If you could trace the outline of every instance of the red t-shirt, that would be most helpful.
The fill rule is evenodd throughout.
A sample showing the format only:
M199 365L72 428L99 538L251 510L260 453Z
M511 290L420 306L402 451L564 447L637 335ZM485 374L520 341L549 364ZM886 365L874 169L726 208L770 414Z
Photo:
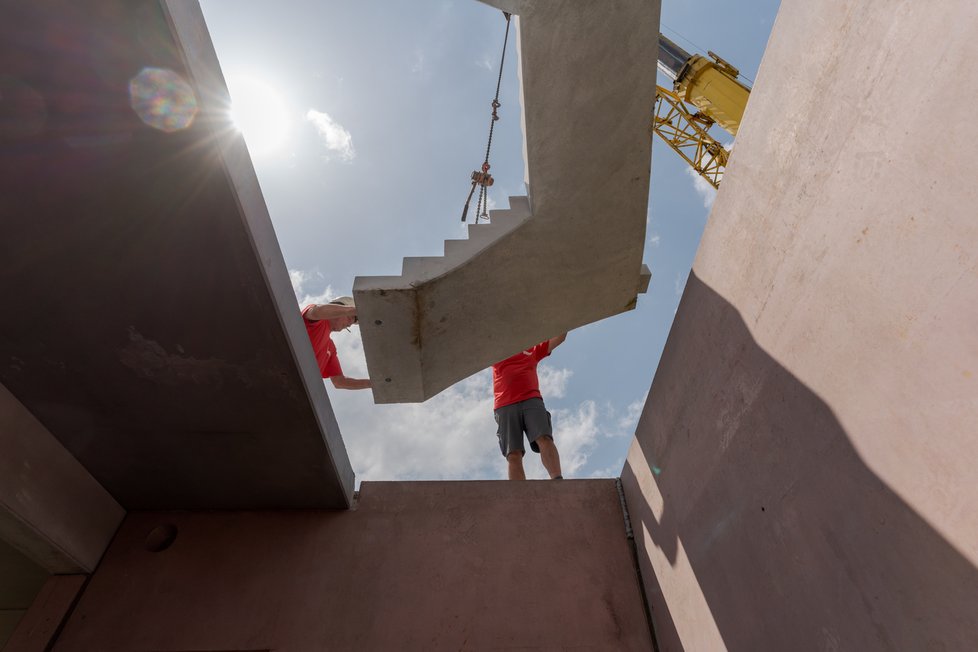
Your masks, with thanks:
M539 383L537 373L538 362L550 354L548 340L497 363L492 366L494 395L495 394L494 409L536 397L542 398L539 388Z
M342 369L336 353L336 348L331 338L331 329L329 320L310 320L306 315L307 311L314 305L308 305L302 309L303 320L323 378L343 375Z

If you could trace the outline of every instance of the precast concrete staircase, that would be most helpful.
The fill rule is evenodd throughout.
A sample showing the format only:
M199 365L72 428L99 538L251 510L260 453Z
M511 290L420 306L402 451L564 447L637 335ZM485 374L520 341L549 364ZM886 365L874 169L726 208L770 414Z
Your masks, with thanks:
M643 262L651 151L648 127L655 90L659 2L646 0L618 0L614 2L486 0L486 3L516 14L527 196L511 197L509 209L490 211L490 224L469 225L468 240L446 240L444 256L405 258L400 277L357 277L354 287L368 369L377 403L420 402L505 357L562 332L632 309L651 277Z
M490 211L490 221L468 225L468 238L460 240L453 239L444 241L444 256L408 257L403 258L401 278L410 278L414 283L431 280L449 272L461 264L474 257L490 246L502 236L512 231L530 216L529 199L525 196L509 196L510 209L496 209Z

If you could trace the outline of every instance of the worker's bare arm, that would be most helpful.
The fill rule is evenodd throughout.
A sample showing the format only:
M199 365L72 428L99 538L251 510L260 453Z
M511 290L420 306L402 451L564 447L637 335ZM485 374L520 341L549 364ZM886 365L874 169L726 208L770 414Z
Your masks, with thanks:
M353 390L360 389L367 389L371 387L371 381L368 379L355 379L340 375L331 377L330 379L334 387L338 389L349 389Z
M548 352L553 352L554 349L561 344L566 340L567 334L565 333L556 337L549 339L548 342Z
M356 317L357 313L356 308L337 304L316 304L309 308L305 313L306 318L311 321L328 320L345 317Z

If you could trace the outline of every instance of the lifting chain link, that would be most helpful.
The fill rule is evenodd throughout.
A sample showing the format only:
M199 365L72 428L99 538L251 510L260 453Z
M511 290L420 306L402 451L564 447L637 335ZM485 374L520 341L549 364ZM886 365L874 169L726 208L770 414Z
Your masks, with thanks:
M472 184L462 212L461 221L465 223L471 198L477 186L479 187L479 194L477 200L475 223L479 223L480 218L488 219L488 188L493 185L494 181L489 171L490 167L489 159L495 122L499 120L498 110L500 107L499 96L509 30L511 13L503 12L506 22L506 27L495 96L491 104L492 110L485 159L480 170L473 171L471 175Z

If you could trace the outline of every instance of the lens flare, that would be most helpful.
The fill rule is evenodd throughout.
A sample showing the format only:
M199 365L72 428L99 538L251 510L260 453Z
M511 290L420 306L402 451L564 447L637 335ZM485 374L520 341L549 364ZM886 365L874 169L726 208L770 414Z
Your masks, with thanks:
M7 138L18 138L40 134L44 129L47 116L47 110L44 98L33 88L18 78L4 74L0 74L0 139Z
M189 127L193 122L198 110L197 101L192 88L178 73L168 69L147 67L129 81L130 104L133 110L145 124L167 133L175 132Z
M267 154L279 148L286 140L290 127L289 110L279 94L267 84L252 77L237 76L229 79L229 88L232 100L231 119L243 135L250 151L253 156Z

